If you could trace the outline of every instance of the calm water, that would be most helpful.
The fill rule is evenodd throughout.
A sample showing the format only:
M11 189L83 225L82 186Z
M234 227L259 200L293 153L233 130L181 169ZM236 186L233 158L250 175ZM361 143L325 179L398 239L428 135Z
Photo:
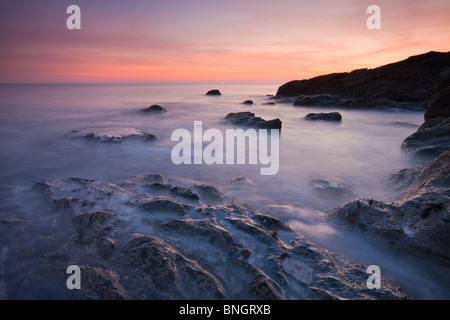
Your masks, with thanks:
M144 85L0 85L0 184L14 187L16 200L19 205L27 207L22 198L36 181L43 179L86 177L118 183L146 173L154 172L186 182L197 181L215 185L223 191L227 201L246 204L258 210L279 217L298 231L331 248L362 262L384 266L394 274L405 274L404 267L412 265L407 261L394 261L383 250L373 249L369 255L365 246L354 247L354 239L339 237L334 227L323 220L323 212L335 206L360 197L371 197L386 201L391 194L385 185L386 178L402 169L416 165L421 161L404 154L400 148L401 142L423 122L423 113L412 112L344 110L333 108L310 108L294 107L288 104L262 105L270 99L265 95L276 93L278 85L182 84ZM260 165L174 165L171 160L171 150L176 143L170 140L172 131L178 128L185 128L192 132L194 121L202 121L204 130L212 128L223 130L234 127L220 123L226 114L240 111L251 111L265 119L280 118L283 122L280 144L280 170L275 176L260 176ZM153 144L133 141L118 144L106 144L92 143L72 137L70 131L111 126L133 127L159 136L161 140ZM313 192L308 185L312 179L333 179L344 182L351 187L352 193L342 197L326 197ZM428 297L440 292L440 286L422 274L423 270L419 266L401 280L407 284L413 277L422 288L420 295ZM302 119L308 112L340 111L343 123L309 122ZM169 111L160 115L139 113L139 109L159 103ZM244 175L255 185L244 189L235 187L229 180ZM207 91L216 88L221 90L222 96L204 96ZM256 105L246 106L240 103L251 98Z

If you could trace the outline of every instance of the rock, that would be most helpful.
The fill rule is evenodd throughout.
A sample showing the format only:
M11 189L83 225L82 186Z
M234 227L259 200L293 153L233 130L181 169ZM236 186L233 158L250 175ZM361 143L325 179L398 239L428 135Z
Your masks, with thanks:
M274 102L265 102L267 103L263 103L263 105L276 105L276 103Z
M436 85L436 93L438 93L442 90L448 87L450 87L450 78L445 78Z
M249 127L265 129L281 129L282 123L280 119L266 120L259 117L256 117L254 113L248 112L240 112L236 113L229 113L224 119L225 121L235 125L245 126Z
M222 287L218 280L201 267L194 261L187 258L167 243L157 237L135 234L126 244L123 250L121 261L126 264L134 267L138 270L144 273L142 280L149 285L160 291L160 296L181 298L186 297L193 299L199 298L220 299L225 298ZM191 285L184 290L181 282L188 283Z
M149 107L145 108L141 110L142 112L151 113L157 113L166 112L167 110L161 106L159 105L152 105Z
M324 94L320 95L304 95L300 97L295 101L293 105L296 106L321 106L338 105L341 103L342 99L340 96Z
M355 264L313 243L291 229L287 224L276 218L237 204L209 206L199 201L193 202L188 198L177 196L171 192L172 188L178 187L175 193L182 194L191 189L162 183L170 180L160 175L152 174L126 188L110 183L84 178L72 178L38 182L33 189L45 199L51 208L47 221L54 227L46 231L52 236L39 238L38 244L41 251L22 250L31 264L36 265L36 261L28 257L32 253L38 256L39 273L32 268L26 276L38 284L45 283L55 274L77 261L90 266L81 268L87 271L82 283L86 282L86 287L78 292L81 298L100 299L319 299L327 298L350 299L399 299L407 297L387 280L383 282L383 290L365 290L366 267ZM192 187L202 197L208 195L217 200L222 198L220 191L212 185L200 184ZM438 205L427 205L422 215L429 221L443 209ZM0 256L6 256L6 262L1 268L9 267L8 258L17 255L8 243L8 250L2 249ZM51 290L55 297L68 297L65 288ZM29 283L15 282L9 284L6 276L4 285L29 288ZM160 196L158 191L149 187L150 180L162 188L166 195ZM46 227L41 216L38 223L26 223L29 228L35 226ZM234 183L247 182L246 177L239 177ZM53 241L58 234L62 241ZM0 227L14 225L8 222ZM10 243L18 244L13 238ZM54 232L55 225L59 230Z
M340 197L347 196L352 194L352 189L348 184L343 181L336 179L327 179L329 180L321 179L313 179L307 184L312 188L321 195L323 196L336 197Z
M248 105L252 105L255 103L251 100L246 100L241 103L243 104Z
M435 93L436 86L441 80L450 65L450 53L430 52L425 54L414 56L402 61L371 69L361 69L346 73L337 73L315 77L311 79L291 81L281 86L276 93L277 97L293 97L305 95L332 95L348 99L362 98L373 99L380 98L402 103L407 102L405 108L420 106L429 101Z
M222 192L216 187L211 185L203 184L199 184L201 185L196 185L193 187L199 194L202 201L206 201L208 203L214 203L212 204L222 203L224 199Z
M425 121L416 132L405 139L402 144L402 148L407 151L421 156L432 157L434 158L450 148L450 86L440 90L435 98L431 103L425 113L424 117Z
M192 206L180 203L169 198L165 197L158 197L152 200L142 202L139 207L144 211L153 212L157 212L174 213L180 215L185 215L188 210L192 209Z
M402 144L402 148L406 151L421 156L429 158L434 158L450 148L450 118L444 119L442 122L440 118L426 121L419 129L419 130L405 139Z
M211 90L210 90L205 94L208 95L221 95L221 92L219 90L215 89Z
M424 117L425 121L438 118L450 118L450 85L440 91L435 98L431 103L425 113Z
M127 299L126 291L121 284L119 276L116 272L97 267L92 267L80 266L81 279L82 287L80 291L82 296L91 293L95 295L91 298L97 299L108 300L123 300Z
M387 243L392 249L401 252L425 252L444 257L450 259L450 150L447 150L434 160L429 163L411 169L403 170L394 176L391 182L398 184L396 189L400 192L396 195L397 201L385 203L371 199L357 200L336 208L328 212L328 216L334 221L338 221L350 228L357 230L376 239Z
M81 138L91 141L95 141L109 143L117 143L122 142L126 140L139 140L147 142L152 141L156 141L160 139L152 134L147 133L141 130L135 128L121 127L111 127L109 128L96 128L78 131L79 132L74 133Z
M105 236L110 231L112 227L107 225L107 221L113 216L113 213L104 211L99 212L83 213L75 216L72 218L72 222L76 228L79 235L79 242L83 244L89 244L103 236Z
M340 113L338 112L332 112L330 113L310 113L305 116L305 120L312 120L335 121L341 121L342 119L342 117Z
M162 175L153 173L151 173L145 176L145 181L148 183L153 183L168 184L169 182L168 178Z
M248 187L255 187L254 183L251 180L244 176L239 176L241 177L236 177L231 179L230 182L234 184L240 185Z

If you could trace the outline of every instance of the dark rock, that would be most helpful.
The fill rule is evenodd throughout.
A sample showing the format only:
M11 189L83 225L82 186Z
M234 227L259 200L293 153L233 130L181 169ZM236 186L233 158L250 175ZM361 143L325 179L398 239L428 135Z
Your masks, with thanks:
M339 221L348 227L361 232L374 238L387 243L392 249L401 252L411 252L415 253L422 252L430 253L450 259L450 196L450 150L448 150L429 163L410 169L403 170L390 180L398 185L399 194L393 195L397 200L391 203L385 203L371 199L365 199L353 201L343 206L338 207L328 212L329 217L335 221Z
M448 88L443 89L439 92L426 111L424 116L424 120L426 121L437 118L450 118L450 86L446 87Z
M408 102L416 104L421 104L428 101L434 94L436 86L441 80L440 74L444 76L445 71L450 65L450 53L430 52L425 54L414 56L402 61L390 64L373 69L361 69L346 73L337 73L320 76L307 80L297 80L289 82L281 86L277 92L277 97L292 97L304 95L321 95L325 94L338 96L342 98L359 98L378 99L376 98L388 99L397 102Z
M267 129L281 129L282 123L280 119L266 120L259 117L256 117L254 113L248 112L239 112L237 113L229 113L224 119L225 121L230 123L234 125L238 125L256 128Z
M142 109L141 111L144 112L151 113L155 113L166 112L167 110L161 106L159 105L151 105L150 107Z
M274 102L265 102L267 103L263 103L263 105L276 105L276 103Z
M248 105L252 105L255 103L251 100L246 100L241 103L243 104Z
M145 181L149 183L153 183L168 184L168 180L167 177L164 176L159 174L151 173L145 176Z
M150 212L159 212L174 213L180 215L185 215L192 207L188 205L180 203L169 198L162 197L158 197L158 198L151 200L143 202L139 207L144 210Z
M445 78L436 85L436 93L438 93L442 90L448 87L450 87L450 78Z
M209 91L205 94L208 95L221 95L221 92L219 90L215 89Z
M443 120L439 118L426 121L419 129L419 130L405 139L402 144L402 148L406 151L411 152L417 155L434 158L450 148L450 118L445 119Z
M95 240L107 234L110 230L112 226L108 226L106 222L113 216L113 213L104 211L97 212L85 213L77 215L72 218L72 222L75 226L79 236L80 243L85 244L90 244Z
M342 119L342 117L340 113L338 112L332 112L330 113L310 113L305 116L305 120L314 120L333 121L341 121Z
M84 294L91 292L95 295L91 298L97 299L108 300L123 300L127 299L126 291L121 284L119 276L116 272L97 267L92 267L80 266L81 276L81 282L82 284L81 293Z

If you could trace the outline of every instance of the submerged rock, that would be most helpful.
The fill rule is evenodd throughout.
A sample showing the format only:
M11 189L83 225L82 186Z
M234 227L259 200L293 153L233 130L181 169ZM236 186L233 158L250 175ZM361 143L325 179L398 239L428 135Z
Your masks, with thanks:
M97 128L82 130L73 133L82 138L91 141L95 141L109 143L117 143L122 142L126 140L140 140L146 142L160 140L157 136L145 132L141 130L135 128L123 127L111 127L107 128Z
M256 117L254 113L250 112L240 112L236 113L229 113L224 119L225 121L235 125L245 126L249 127L265 129L281 129L282 123L280 119L266 120L259 117Z
M161 106L159 105L152 105L149 107L145 108L141 110L142 112L151 113L155 113L166 112L167 110Z
M310 120L314 121L314 120L333 121L341 121L342 119L342 117L340 113L338 112L332 112L330 113L310 113L305 116L305 120Z

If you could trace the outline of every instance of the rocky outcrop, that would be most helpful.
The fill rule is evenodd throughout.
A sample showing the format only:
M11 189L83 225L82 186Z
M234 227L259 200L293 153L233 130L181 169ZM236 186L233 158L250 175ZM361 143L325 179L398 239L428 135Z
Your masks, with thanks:
M265 120L260 117L256 117L254 113L250 112L239 112L237 113L229 113L224 119L224 121L230 123L234 125L250 127L264 129L281 129L282 125L282 121L279 119Z
M450 150L447 150L434 160L427 164L421 165L415 168L402 170L391 178L392 185L397 191L397 200L387 203L371 199L360 199L338 207L328 212L329 219L336 221L349 228L363 233L386 243L399 252L427 252L450 259Z
M221 95L221 92L217 89L211 89L213 90L209 90L206 94L207 95Z
M443 86L449 82L447 80L443 80L437 87L439 90L435 98L431 103L425 113L424 118L425 122L419 128L416 132L405 139L402 144L402 148L407 151L422 156L435 157L442 153L450 148L450 86L445 87Z
M110 127L108 128L95 128L77 131L73 131L72 134L89 141L92 141L108 143L119 143L124 141L133 140L138 140L146 142L155 141L160 140L157 136L143 131L135 128L123 127Z
M450 76L450 53L430 52L425 54L414 56L402 61L371 69L361 69L350 72L329 74L306 80L295 80L282 85L277 92L277 97L301 97L297 100L302 100L301 96L314 96L329 95L325 98L333 97L333 104L346 105L339 99L351 99L346 102L352 107L354 99L368 99L374 102L374 106L383 105L387 101L391 101L399 107L405 108L424 107L434 95L436 85L444 78ZM303 100L303 105L308 105L308 98ZM322 103L312 102L310 98L310 104L316 105ZM376 102L376 99L383 99L385 102ZM325 97L319 98L323 101Z
M386 279L381 290L368 290L365 284L367 278L366 267L356 264L313 243L276 218L236 204L205 205L200 201L194 203L166 196L162 197L148 188L147 179L165 182L170 179L152 173L133 182L124 183L120 186L92 179L72 178L38 182L32 190L45 200L50 210L44 214L33 216L35 221L27 224L29 233L36 225L45 226L45 233L24 252L17 242L1 242L12 251L1 250L0 256L9 266L9 258L27 254L22 266L26 282L10 281L8 276L2 283L2 293L7 298L23 295L25 291L31 298L30 287L38 286L40 297L43 289L50 285L49 297L91 299L340 299L404 299L409 297ZM82 279L81 290L68 291L64 285L67 276L62 271L74 262L80 263ZM214 197L220 195L219 191L198 182L195 186L202 200L203 192ZM24 224L4 223L0 227L14 228ZM9 275L3 268L2 275Z
M332 112L330 113L310 113L305 116L305 120L316 121L316 120L329 121L338 121L338 122L342 121L342 117L340 113L338 112Z

